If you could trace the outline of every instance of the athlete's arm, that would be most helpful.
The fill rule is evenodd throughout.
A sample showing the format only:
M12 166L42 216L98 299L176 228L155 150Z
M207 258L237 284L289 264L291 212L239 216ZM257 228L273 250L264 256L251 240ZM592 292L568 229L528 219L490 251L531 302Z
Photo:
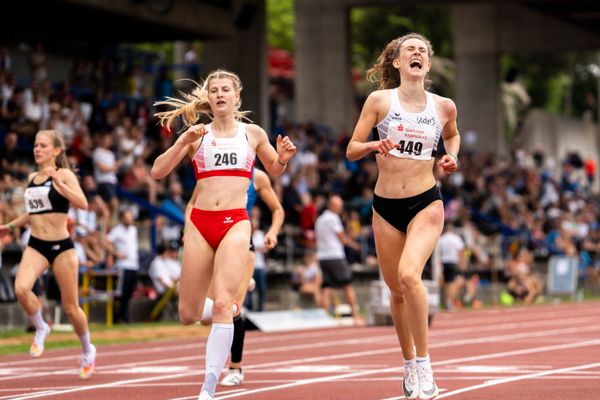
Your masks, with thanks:
M254 184L256 191L260 197L270 209L272 214L271 226L265 234L265 246L267 250L273 249L277 244L277 238L284 221L285 214L282 206L271 184L269 177L262 170L255 169Z
M282 174L287 166L287 162L292 158L296 151L296 148L287 135L285 138L278 135L277 140L276 149L270 144L266 132L258 126L253 124L246 124L248 133L252 134L256 141L256 153L265 168L267 173L272 176L278 176Z
M456 171L458 167L458 160L457 158L461 141L457 126L457 110L454 102L450 99L444 98L440 105L443 113L446 117L446 122L441 133L444 140L444 144L447 154L441 157L438 163L444 170L447 174Z
M372 141L366 142L372 129L377 123L379 119L379 111L383 106L384 101L383 96L388 92L380 91L375 91L370 94L365 102L351 139L347 147L346 156L350 161L355 161L364 157L374 151L384 155L396 147L389 138L382 140Z
M151 177L154 179L161 179L170 173L182 160L187 153L192 158L194 148L193 144L201 138L206 132L205 124L198 124L190 127L177 139L175 143L155 160L151 170Z
M54 167L48 167L45 171L52 179L55 187L58 192L68 200L71 205L77 208L87 210L88 208L88 204L87 199L79 183L78 179L70 169L62 168L57 171Z

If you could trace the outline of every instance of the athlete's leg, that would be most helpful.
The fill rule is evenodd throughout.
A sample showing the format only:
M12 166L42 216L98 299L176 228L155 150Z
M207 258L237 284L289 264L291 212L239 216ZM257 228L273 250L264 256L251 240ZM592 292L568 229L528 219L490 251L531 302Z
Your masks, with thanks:
M24 249L15 280L15 294L21 306L27 314L30 321L36 330L34 340L30 348L30 355L34 357L40 357L44 350L44 343L46 338L50 332L50 328L47 323L43 320L42 311L42 305L37 296L33 293L32 289L36 281L49 266L48 260L40 253L36 250L28 246Z
M182 267L179 290L179 314L180 322L185 325L193 324L199 320L204 303L213 274L213 265L214 251L198 231L194 224L189 221L186 224L186 238L183 246Z
M401 255L398 276L407 307L410 311L406 316L407 320L410 325L418 356L426 356L428 352L428 300L426 290L421 279L422 272L426 262L431 255L443 228L444 216L442 201L435 201L417 214L408 226L404 250Z
M233 339L233 320L232 305L237 291L241 283L242 276L248 257L247 247L250 240L250 221L242 220L233 226L227 233L219 245L214 257L214 264L213 287L214 291L213 324L207 343L206 354L206 368L205 381L201 391L214 395L218 379L230 352Z

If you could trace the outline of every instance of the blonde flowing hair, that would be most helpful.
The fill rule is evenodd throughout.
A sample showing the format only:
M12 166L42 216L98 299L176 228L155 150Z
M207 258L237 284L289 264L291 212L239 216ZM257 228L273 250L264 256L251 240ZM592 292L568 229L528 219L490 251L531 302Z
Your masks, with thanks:
M56 130L40 130L35 136L43 134L50 137L54 148L58 148L61 150L60 154L56 157L55 162L59 168L63 168L72 169L70 164L66 155L66 148L64 139L63 134Z
M409 33L389 42L385 47L379 56L376 62L366 73L366 77L369 82L378 82L378 89L390 89L398 87L401 82L400 73L393 65L393 61L398 57L402 44L409 39L418 39L424 42L428 49L428 54L431 62L434 53L433 48L429 40L421 34L415 33ZM425 87L429 87L432 82L426 78L425 83Z
M184 125L188 127L194 124L202 114L212 119L214 117L208 101L208 91L211 80L225 78L229 79L233 82L234 90L239 93L243 90L240 78L237 74L219 69L210 73L202 83L198 83L190 79L196 86L191 93L186 93L180 92L183 98L179 98L167 97L166 100L155 102L153 106L167 106L172 108L172 110L156 112L155 116L159 118L160 124L165 127L171 127L178 116L182 117ZM239 121L244 119L250 121L246 116L250 111L240 111L241 99L235 104L234 118Z

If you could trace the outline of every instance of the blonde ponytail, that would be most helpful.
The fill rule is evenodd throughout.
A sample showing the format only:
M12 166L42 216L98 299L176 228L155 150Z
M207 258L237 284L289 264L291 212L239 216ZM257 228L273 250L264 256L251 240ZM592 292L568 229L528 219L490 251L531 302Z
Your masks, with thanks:
M201 84L191 80L196 86L191 93L181 93L182 98L167 97L166 100L155 102L153 106L164 106L171 107L172 110L155 112L155 116L159 118L160 124L165 127L172 127L176 118L181 116L185 126L191 126L203 115L213 119L213 114L208 99L208 92L210 81L214 78L226 78L232 81L235 91L239 93L242 91L241 79L234 73L223 70L217 70L210 73L207 77ZM240 111L241 103L241 99L236 105L233 117L237 120L249 120L246 116L250 111Z

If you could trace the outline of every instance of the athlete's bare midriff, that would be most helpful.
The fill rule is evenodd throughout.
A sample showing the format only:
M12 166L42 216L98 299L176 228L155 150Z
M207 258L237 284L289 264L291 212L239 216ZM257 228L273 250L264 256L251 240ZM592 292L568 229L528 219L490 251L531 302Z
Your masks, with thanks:
M244 177L230 176L212 176L214 177L203 178L197 182L198 190L198 195L193 207L203 210L212 211L246 208L246 196L250 180Z
M56 241L65 239L70 236L67 227L67 214L63 213L45 213L47 214L30 215L31 235L39 239L49 241Z
M376 159L379 170L379 174L377 182L375 186L375 193L379 196L387 198L404 198L417 195L431 189L435 183L435 179L433 175L433 165L435 158L425 161L419 161L400 158L390 155L386 157L377 154Z

